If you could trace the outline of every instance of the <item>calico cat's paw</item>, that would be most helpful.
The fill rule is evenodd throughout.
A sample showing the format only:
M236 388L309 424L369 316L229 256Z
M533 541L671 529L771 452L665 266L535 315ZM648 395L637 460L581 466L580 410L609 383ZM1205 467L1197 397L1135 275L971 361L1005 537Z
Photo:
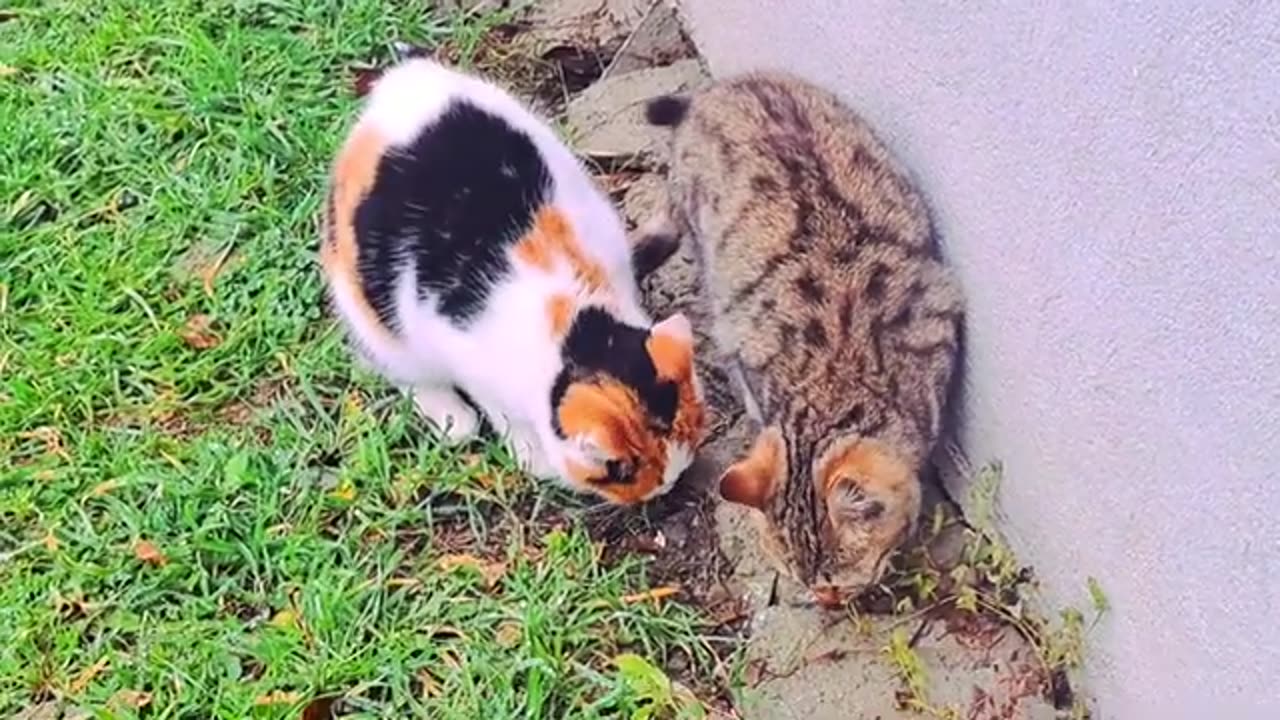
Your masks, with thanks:
M480 419L478 413L469 405L451 388L442 388L431 386L421 386L413 389L412 393L417 409L441 434L446 440L453 444L459 444L476 436L480 427Z

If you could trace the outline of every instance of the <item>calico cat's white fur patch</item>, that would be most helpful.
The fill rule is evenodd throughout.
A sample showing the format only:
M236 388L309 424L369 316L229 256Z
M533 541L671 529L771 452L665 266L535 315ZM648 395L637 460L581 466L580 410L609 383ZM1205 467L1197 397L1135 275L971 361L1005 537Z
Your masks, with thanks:
M412 58L389 70L376 82L333 168L321 255L334 308L367 361L391 381L411 392L420 411L447 439L458 443L474 435L480 423L472 402L507 439L526 470L619 503L639 502L668 489L688 464L703 432L701 396L691 358L672 371L668 359L660 370L646 345L653 323L639 303L630 249L621 218L575 157L550 128L500 87L421 58Z

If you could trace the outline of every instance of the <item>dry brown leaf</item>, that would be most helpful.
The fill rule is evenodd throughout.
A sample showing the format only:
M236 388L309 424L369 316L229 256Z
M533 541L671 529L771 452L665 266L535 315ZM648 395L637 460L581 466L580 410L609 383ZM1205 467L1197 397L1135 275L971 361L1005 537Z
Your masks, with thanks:
M134 690L125 689L117 692L111 696L108 704L114 707L140 709L150 704L152 698L152 694L147 692Z
M418 678L422 686L422 695L424 699L435 698L442 696L442 690L439 683L431 673L424 669L419 671Z
M17 437L21 439L31 439L38 440L44 444L46 453L57 456L70 462L70 456L66 451L63 442L63 436L58 428L50 426L43 426L33 430L19 433Z
M43 543L47 551L51 552L55 552L59 549L60 544L52 529L48 529L43 540Z
M443 663L456 672L462 668L462 662L457 651L451 647L447 647L439 650L439 656Z
M204 291L208 297L213 297L213 290L214 282L219 274L225 266L235 246L234 242L227 245L215 260L208 266L200 271Z
M206 350L216 347L221 343L221 339L212 329L212 320L209 316L202 314L197 314L188 319L182 330L178 334L187 345L198 350Z
M466 635L462 630L456 627L447 625L442 625L428 628L425 634L433 640L465 639Z
M324 696L313 699L307 703L301 714L301 720L328 720L334 716L333 711L333 707L340 698L336 696Z
M71 597L65 597L55 590L52 594L51 603L56 612L65 619L73 619L87 616L97 606L84 600L83 595L76 594Z
M386 588L416 588L422 584L419 579L410 577L397 577L388 579L386 583Z
M120 481L112 479L100 483L90 490L90 497L101 497L120 487Z
M72 694L78 694L84 691L93 680L106 671L109 666L109 658L105 656L92 665L82 670L69 685L69 689Z
M660 600L677 594L681 589L677 586L665 586L648 590L640 593L623 596L620 601L624 604L634 604L642 602L651 601L656 602Z
M488 562L469 554L452 554L441 557L437 562L437 566L443 571L449 571L458 567L473 567L482 574L487 589L493 588L506 572L506 564L501 562Z
M278 690L258 696L254 701L255 706L265 706L281 704L294 704L302 701L302 696L298 693L290 691L282 691Z
M145 563L162 567L167 564L168 559L162 551L149 541L145 540L139 540L134 547L134 554L137 559Z
M523 631L519 623L508 621L500 624L495 634L495 640L500 647L509 649L519 645L523 637Z

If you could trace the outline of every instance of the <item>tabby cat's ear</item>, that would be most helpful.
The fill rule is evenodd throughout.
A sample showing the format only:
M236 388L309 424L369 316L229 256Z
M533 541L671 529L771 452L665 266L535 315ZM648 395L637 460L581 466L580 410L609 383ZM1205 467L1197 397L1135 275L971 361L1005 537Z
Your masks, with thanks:
M646 346L658 376L670 380L681 380L690 373L693 363L693 336L691 324L682 313L675 313L652 327Z
M886 510L883 502L869 496L855 478L842 477L835 480L827 496L827 503L832 521L857 523L873 521L879 518Z
M719 481L719 492L726 501L764 510L786 475L785 449L780 431L772 426L761 431L747 455L724 472Z

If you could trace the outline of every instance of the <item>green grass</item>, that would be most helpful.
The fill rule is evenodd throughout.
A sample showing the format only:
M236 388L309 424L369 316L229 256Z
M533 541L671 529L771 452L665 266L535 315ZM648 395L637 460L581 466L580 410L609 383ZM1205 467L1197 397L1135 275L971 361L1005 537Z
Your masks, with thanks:
M372 1L18 0L0 10L0 717L43 702L62 701L99 717L293 717L313 698L339 696L353 717L627 717L636 700L610 659L631 651L660 662L678 651L703 668L711 661L694 612L677 604L626 603L622 598L647 586L638 560L607 566L573 514L555 530L553 508L567 500L514 477L497 449L470 455L437 447L405 403L374 378L355 371L323 306L314 253L317 208L329 160L354 111L349 67L386 58L390 41L473 44L490 18L432 18L421 3ZM193 348L182 336L194 316L210 318L213 347ZM228 261L207 294L200 272L226 252ZM444 570L440 559L463 554L479 561Z

